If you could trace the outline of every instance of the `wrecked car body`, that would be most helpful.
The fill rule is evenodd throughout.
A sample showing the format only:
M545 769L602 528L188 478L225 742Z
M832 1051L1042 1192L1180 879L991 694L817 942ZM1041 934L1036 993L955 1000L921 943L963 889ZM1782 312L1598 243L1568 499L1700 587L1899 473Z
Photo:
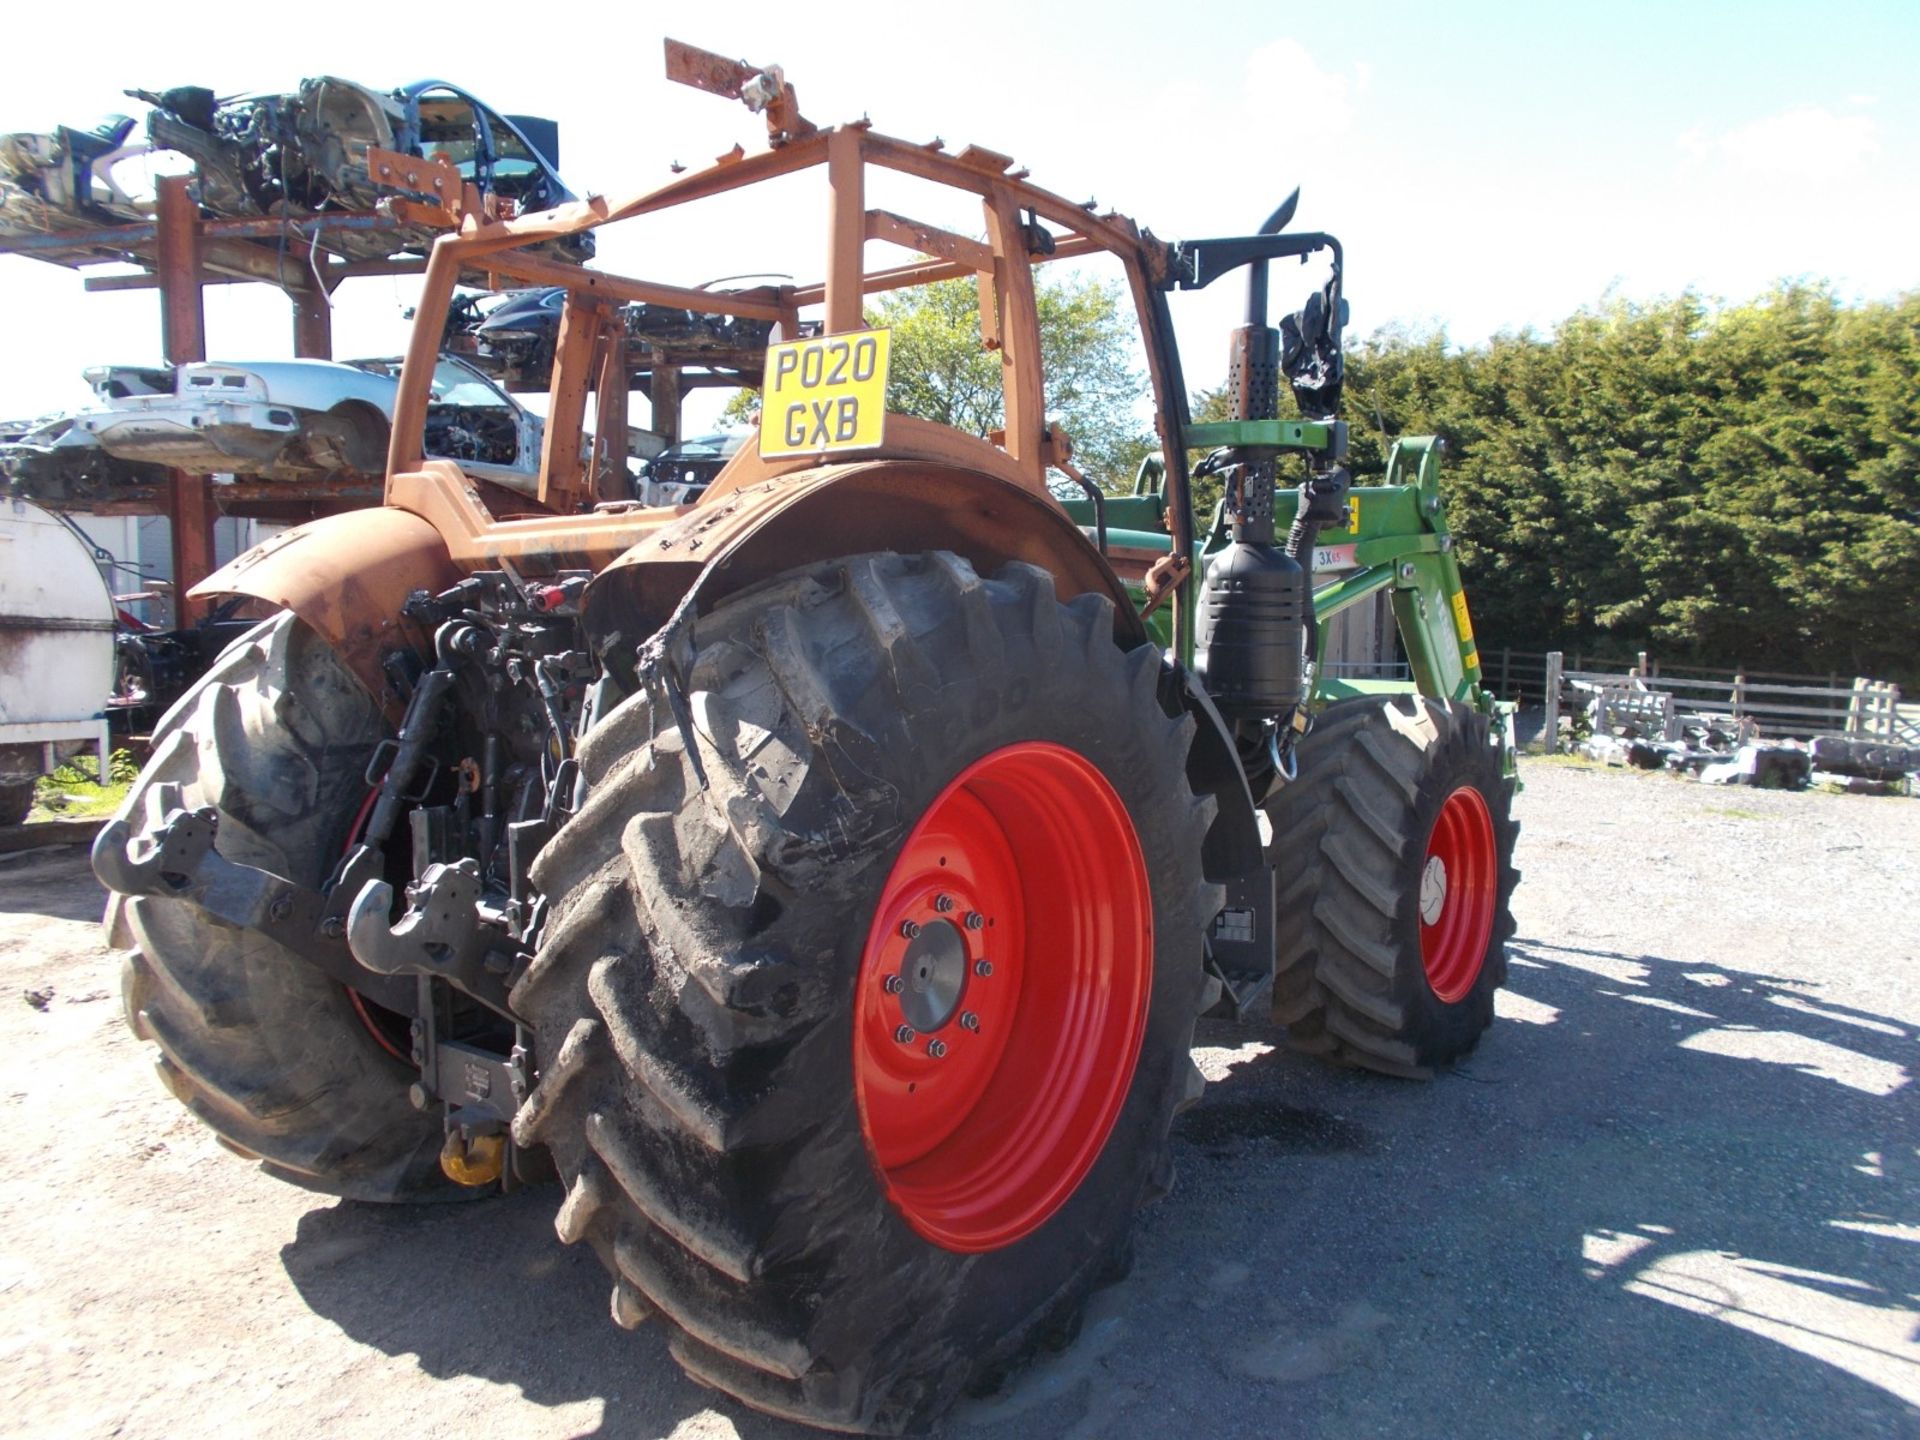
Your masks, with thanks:
M116 458L150 462L193 473L228 473L287 479L334 471L366 471L380 463L379 443L385 432L381 402L391 387L353 367L315 360L258 364L193 363L174 367L106 366L88 370L86 377L105 406L77 417L75 427L93 436L103 450Z
M496 304L475 315L466 328L464 338L471 344L474 361L507 384L545 385L549 380L566 292L561 286L509 292Z
M739 316L706 314L657 304L637 303L624 307L629 339L642 344L670 348L677 352L706 353L722 360L729 352L761 351L768 344L773 326L768 321ZM817 331L817 322L801 323L794 338L804 338L810 331Z
M165 466L118 459L101 448L96 438L76 426L74 415L59 414L0 428L0 474L5 476L9 492L40 503L64 507L83 507L88 503L108 500L116 490L137 486L158 486L167 482L168 472Z
M562 286L510 291L499 297L457 297L449 311L443 350L465 355L509 386L546 386L550 377L565 296ZM772 334L772 322L744 317L712 315L657 304L635 303L622 307L630 349L643 370L656 354L679 366L692 366L749 376L756 373ZM803 322L791 338L805 338L818 330L817 322Z
M79 223L114 224L135 223L150 216L152 204L131 194L114 176L120 162L147 153L145 143L129 143L138 123L133 117L110 115L89 131L60 124L50 133L20 132L0 135L0 234L56 232Z
M322 76L304 80L296 93L220 101L204 87L180 87L162 92L131 92L155 106L147 120L152 147L187 154L199 168L201 208L215 216L279 215L371 210L386 193L367 175L368 148L445 160L485 196L505 202L510 214L545 210L576 198L557 172L558 126L548 119L503 116L460 88L439 80L424 80L384 93L342 79ZM330 237L329 248L353 258L376 258L393 252L392 236L346 233ZM400 249L423 252L434 236L424 229L418 236L403 233ZM566 259L590 259L593 247L575 242L556 247Z
M536 489L544 422L465 360L443 355L433 374L423 442L428 455L460 461L469 474L528 492ZM350 367L382 382L383 423L375 472L383 473L394 397L403 363L399 357L350 363Z
M724 466L757 433L750 429L738 429L691 437L670 445L645 464L639 498L649 506L675 506L695 503Z
M116 485L163 478L167 470L249 476L282 481L383 473L401 362L396 358L342 363L312 360L160 366L102 366L85 371L101 407L51 419L0 449L0 466L20 494L66 504L107 493ZM460 461L469 472L514 488L532 489L540 458L543 423L468 363L443 356L434 378L425 431L428 453Z
M203 86L126 93L153 106L143 120L115 115L89 131L63 125L47 132L0 135L0 235L43 234L152 220L154 200L116 182L113 168L125 159L162 151L187 157L196 168L195 198L205 214L219 219L370 211L393 192L367 174L369 148L446 161L502 216L545 210L577 198L557 173L558 126L546 118L505 116L453 84L428 79L384 93L337 77L305 79L295 93L222 99ZM380 259L396 253L425 253L439 231L427 225L404 225L380 230L330 229L322 246L348 259ZM550 250L558 259L585 260L593 254L590 235L556 241Z

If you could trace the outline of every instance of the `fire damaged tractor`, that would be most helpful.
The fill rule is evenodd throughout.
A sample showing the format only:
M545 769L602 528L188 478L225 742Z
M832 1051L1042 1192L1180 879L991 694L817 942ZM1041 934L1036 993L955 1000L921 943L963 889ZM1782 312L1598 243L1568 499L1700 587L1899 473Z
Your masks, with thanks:
M590 1244L609 1268L617 1323L657 1322L688 1373L754 1408L833 1429L910 1432L1073 1332L1090 1292L1125 1272L1135 1211L1171 1186L1170 1126L1203 1090L1190 1050L1196 1018L1272 1011L1299 1049L1399 1075L1425 1075L1466 1053L1488 1025L1511 930L1513 773L1506 718L1482 685L1431 440L1400 440L1381 484L1352 487L1340 418L1343 253L1329 234L1290 232L1291 202L1255 234L1175 244L1031 184L1005 155L808 124L783 76L669 45L669 74L764 110L771 142L619 203L597 198L448 235L434 246L397 404L384 506L291 529L230 564L203 588L282 607L233 646L160 725L149 767L95 848L133 1031L156 1047L162 1080L233 1149L289 1182L360 1201L440 1201L558 1177L560 1238ZM767 322L761 428L692 507L641 508L584 418L618 435L629 381L621 307L638 302ZM436 344L455 285L482 273L499 286L564 286L540 475L518 490L422 454ZM1137 311L1163 450L1129 494L1058 500L1048 485L1082 481L1064 428L1048 419L1033 270L1077 258L1116 264ZM549 258L556 240L824 176L824 277L725 292L576 268ZM979 281L983 337L1004 379L1005 431L979 438L886 409L890 336L865 326L864 296L959 277ZM1169 298L1240 271L1248 310L1230 345L1232 420L1191 420ZM1317 662L1334 614L1382 592L1391 599L1412 683L1344 680ZM1269 321L1268 265L1309 256L1329 277L1296 314ZM877 189L953 206L973 220L938 226L870 203ZM1221 512L1203 529L1191 501L1203 473L1223 483Z

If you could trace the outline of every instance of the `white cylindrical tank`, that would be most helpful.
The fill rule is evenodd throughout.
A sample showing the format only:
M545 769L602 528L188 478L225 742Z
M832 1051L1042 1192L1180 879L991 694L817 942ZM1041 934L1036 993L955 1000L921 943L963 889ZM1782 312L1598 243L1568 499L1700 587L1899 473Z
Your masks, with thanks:
M104 765L107 732L104 711L113 686L115 663L115 614L111 594L85 543L53 515L25 501L0 497L0 824L17 821L21 788L79 750L97 745Z

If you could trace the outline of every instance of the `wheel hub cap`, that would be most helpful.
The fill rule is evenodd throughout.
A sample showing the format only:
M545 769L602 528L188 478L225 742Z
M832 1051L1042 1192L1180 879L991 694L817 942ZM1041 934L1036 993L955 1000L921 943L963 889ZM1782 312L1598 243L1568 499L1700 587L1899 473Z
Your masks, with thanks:
M1447 881L1446 865L1438 854L1429 856L1422 876L1419 902L1422 924L1430 926L1438 920L1445 904Z
M947 920L935 920L924 925L917 936L909 942L900 973L899 1005L906 1023L917 1032L930 1033L946 1025L954 1016L970 970L966 947L959 930Z

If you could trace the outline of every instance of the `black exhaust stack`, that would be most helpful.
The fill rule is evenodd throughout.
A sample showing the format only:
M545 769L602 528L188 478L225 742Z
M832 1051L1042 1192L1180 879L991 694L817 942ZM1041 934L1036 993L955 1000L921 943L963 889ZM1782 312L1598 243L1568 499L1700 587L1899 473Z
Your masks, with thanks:
M1202 588L1197 619L1195 666L1218 709L1229 719L1268 720L1288 715L1304 701L1305 630L1311 613L1306 570L1276 542L1274 508L1278 452L1247 446L1228 473L1227 501L1234 542L1210 563ZM1278 419L1281 331L1268 323L1267 260L1250 263L1246 323L1232 334L1228 378L1235 420ZM1258 234L1278 234L1291 219L1299 198L1297 189L1264 223Z

